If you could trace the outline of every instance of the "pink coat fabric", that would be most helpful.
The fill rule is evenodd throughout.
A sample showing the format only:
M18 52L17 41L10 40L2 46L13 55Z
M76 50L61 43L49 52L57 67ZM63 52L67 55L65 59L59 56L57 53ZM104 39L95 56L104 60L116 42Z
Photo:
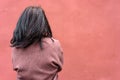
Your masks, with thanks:
M58 72L62 70L63 60L63 53L62 49L58 40L52 39L55 41L53 41L49 38L45 38L43 39L42 40L42 45L43 49L41 49L39 43L35 43L24 49L20 48L15 48L15 46L12 50L12 58L13 68L17 73L17 80L58 80Z

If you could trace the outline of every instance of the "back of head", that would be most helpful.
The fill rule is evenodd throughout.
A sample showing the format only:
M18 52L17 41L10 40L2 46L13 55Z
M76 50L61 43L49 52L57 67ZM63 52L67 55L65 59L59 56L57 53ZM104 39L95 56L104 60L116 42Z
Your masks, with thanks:
M50 38L52 37L52 33L49 23L47 19L44 11L41 7L35 6L32 6L28 7L24 10L17 23L16 27L14 31L13 36L10 42L12 47L25 48L29 46L33 43L36 42L40 42L41 44L41 39L45 37L50 37Z

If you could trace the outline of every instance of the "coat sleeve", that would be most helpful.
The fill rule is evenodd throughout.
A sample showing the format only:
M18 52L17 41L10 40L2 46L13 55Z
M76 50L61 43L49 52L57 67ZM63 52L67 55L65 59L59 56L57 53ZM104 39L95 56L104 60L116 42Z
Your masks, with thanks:
M54 50L53 54L52 58L53 56L52 60L53 58L52 62L52 66L57 67L58 71L58 72L62 70L63 62L63 51L59 41L57 40L54 42L55 46L53 47L55 51Z

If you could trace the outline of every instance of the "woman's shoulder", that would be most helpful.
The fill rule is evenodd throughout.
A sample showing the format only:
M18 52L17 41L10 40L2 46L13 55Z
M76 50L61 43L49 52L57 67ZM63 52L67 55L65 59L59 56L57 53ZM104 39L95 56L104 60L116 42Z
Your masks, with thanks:
M52 47L61 47L60 42L58 39L51 37L53 38L44 38L43 40L43 44L44 46L48 46L48 45Z
M60 43L58 39L51 37L53 38L49 38L47 37L42 39L43 42L47 42L51 44L51 43L58 44Z

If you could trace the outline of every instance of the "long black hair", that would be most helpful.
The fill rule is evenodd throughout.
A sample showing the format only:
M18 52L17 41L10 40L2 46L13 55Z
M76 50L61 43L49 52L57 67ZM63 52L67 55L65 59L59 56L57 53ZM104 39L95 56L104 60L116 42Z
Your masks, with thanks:
M23 12L18 21L15 29L13 33L13 36L10 42L11 43L11 47L24 48L28 47L29 46L33 43L37 41L40 42L41 45L41 39L45 37L50 37L50 38L52 37L52 33L49 23L47 19L44 11L41 7L35 6L30 6L26 8Z

